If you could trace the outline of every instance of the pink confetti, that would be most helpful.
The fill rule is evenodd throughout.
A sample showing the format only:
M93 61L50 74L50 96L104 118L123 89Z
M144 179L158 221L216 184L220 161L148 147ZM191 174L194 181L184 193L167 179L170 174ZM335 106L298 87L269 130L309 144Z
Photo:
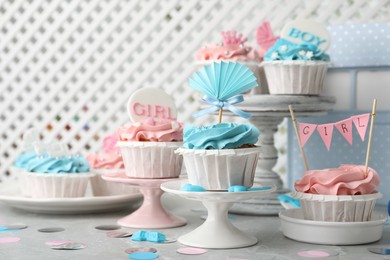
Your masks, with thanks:
M303 257L311 258L315 258L328 257L330 256L330 254L324 251L316 250L310 250L306 251L301 251L296 254Z
M74 241L68 240L52 240L48 241L44 244L51 246L61 245L64 244L68 243L72 243Z
M1 237L0 240L0 244L10 243L14 243L20 241L20 238L18 237Z
M185 248L181 248L177 249L177 253L188 255L198 255L203 254L207 252L207 250L202 248L195 248L187 247Z

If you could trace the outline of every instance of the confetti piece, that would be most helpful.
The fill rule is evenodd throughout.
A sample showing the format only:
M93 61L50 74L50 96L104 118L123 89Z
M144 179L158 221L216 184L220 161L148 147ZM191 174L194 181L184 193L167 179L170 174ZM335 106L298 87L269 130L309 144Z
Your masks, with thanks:
M99 225L101 226L96 226L95 229L102 230L116 230L122 228L118 225Z
M198 255L203 254L207 252L208 252L208 250L201 248L197 248L188 247L184 248L180 248L176 250L178 251L175 252L182 254L187 255Z
M138 260L150 260L158 258L159 256L158 254L150 252L138 252L130 254L128 256L129 259Z
M44 244L51 246L56 246L69 243L73 243L75 241L69 240L51 240L49 241L48 241Z
M0 240L0 244L13 243L20 241L20 238L18 237L1 237Z
M132 236L132 233L124 232L112 231L110 231L106 233L107 237L114 238L123 238Z
M46 228L42 228L37 230L40 232L46 233L50 233L61 232L65 230L66 229L59 227L48 227Z
M27 225L23 224L9 224L11 225L6 225L0 226L0 231L15 231L23 229L26 229L27 227Z
M329 253L321 250L309 250L305 251L301 251L296 254L303 257L312 258L316 258L327 257L332 256Z
M58 250L78 250L83 249L87 247L85 244L74 242L70 243L68 243L57 245L51 246L51 249Z
M373 247L372 248L368 248L368 251L372 253L383 255L390 255L390 248L389 248Z
M125 253L130 254L137 252L150 252L155 253L158 251L154 248L143 247L139 248L131 247L132 248L127 248L125 251Z

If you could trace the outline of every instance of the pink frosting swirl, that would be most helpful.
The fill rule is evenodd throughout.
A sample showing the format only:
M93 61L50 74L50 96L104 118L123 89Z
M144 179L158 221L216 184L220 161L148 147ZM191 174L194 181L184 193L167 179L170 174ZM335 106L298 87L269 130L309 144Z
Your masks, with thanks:
M92 169L123 169L124 165L121 154L117 153L109 153L103 152L101 153L88 155L86 158L89 164Z
M98 169L120 169L124 168L124 165L120 151L121 150L115 146L118 140L118 137L116 133L114 133L103 138L102 142L102 146L103 152L95 154L89 154L86 158L91 168Z
M375 170L368 168L368 172L367 176L364 175L365 165L342 165L338 168L320 170L313 170L305 172L303 178L300 180L295 182L295 187L296 191L306 193L326 195L363 195L375 193L380 183L379 177Z
M119 136L121 141L139 141L162 142L168 142L183 141L183 124L173 120L165 120L167 119L155 120L151 118L141 121L137 122L133 124L127 124L120 128L119 128L117 132Z
M256 50L252 46L244 45L247 39L242 37L242 34L238 34L234 31L230 32L221 32L223 40L224 41L219 44L210 45L203 48L198 51L197 56L197 61L220 60L245 61L260 62L261 60L260 56Z

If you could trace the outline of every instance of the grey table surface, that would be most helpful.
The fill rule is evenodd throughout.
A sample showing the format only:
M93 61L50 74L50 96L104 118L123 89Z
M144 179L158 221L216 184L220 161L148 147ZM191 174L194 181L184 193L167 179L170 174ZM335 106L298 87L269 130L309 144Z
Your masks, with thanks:
M175 252L178 248L185 247L177 242L170 244L159 244L147 242L134 242L129 238L110 238L106 236L106 231L96 230L95 226L107 224L115 224L117 219L130 213L131 208L116 212L98 214L76 215L46 215L27 212L11 208L0 203L0 221L7 223L24 223L28 225L27 229L15 232L0 232L0 237L13 236L22 238L18 243L0 244L0 259L5 260L21 259L25 260L68 259L128 259L125 249L131 247L152 247L156 248L161 259L246 259L309 259L298 256L297 252L304 250L317 249L332 249L338 251L339 255L335 257L329 257L325 259L390 259L390 256L375 255L369 252L366 248L377 245L390 245L390 226L385 224L383 238L379 241L370 245L348 246L326 246L303 243L291 240L283 236L280 226L280 219L275 216L256 216L230 215L231 222L245 232L258 238L259 243L254 246L239 249L219 250L210 250L205 254L197 256L181 255ZM184 217L189 221L186 226L176 228L159 230L171 238L176 238L194 229L202 223L201 216L205 214L200 203L183 199L170 194L164 194L163 203L167 208L176 214ZM84 243L88 246L86 249L70 251L53 250L45 244L47 240L71 240ZM43 233L36 231L41 227L64 227L66 231L55 233ZM121 228L122 231L135 231L137 229ZM385 207L380 207L376 210L385 212Z

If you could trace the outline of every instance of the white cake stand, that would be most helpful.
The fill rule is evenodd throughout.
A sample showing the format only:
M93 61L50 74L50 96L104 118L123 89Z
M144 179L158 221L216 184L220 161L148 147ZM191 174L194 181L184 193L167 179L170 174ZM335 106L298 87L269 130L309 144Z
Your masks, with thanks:
M147 229L164 228L171 228L185 225L187 223L185 219L175 215L165 209L161 202L161 197L164 192L161 190L160 185L165 182L174 180L172 178L164 179L139 179L127 177L124 172L103 175L102 178L107 181L119 183L123 183L128 185L137 186L144 197L143 203L140 208L131 214L118 220L117 223L122 226L134 228L143 228ZM177 180L180 178L173 178Z
M175 194L184 198L192 200L201 201L208 210L208 215L206 221L200 226L191 232L178 238L179 242L185 245L196 247L222 249L238 248L250 246L256 244L258 240L254 237L248 235L236 228L228 219L228 211L235 201L236 202L251 199L268 194L275 191L275 186L268 190L251 191L241 192L227 192L221 191L207 192L191 192L181 191L180 189L184 184L189 182L186 180L179 181L172 181L161 184L161 189L169 193Z

